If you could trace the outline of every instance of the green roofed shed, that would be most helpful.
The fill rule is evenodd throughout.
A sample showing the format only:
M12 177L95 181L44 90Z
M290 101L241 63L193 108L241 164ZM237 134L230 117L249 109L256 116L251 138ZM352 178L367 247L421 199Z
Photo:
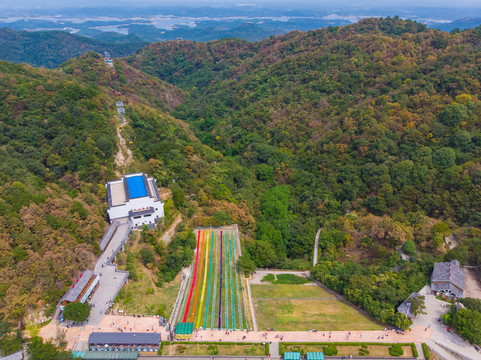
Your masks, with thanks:
M324 360L324 353L322 352L307 352L307 360Z
M300 352L285 352L284 355L284 360L300 360Z
M193 329L193 323L191 322L185 322L187 323L182 322L178 322L176 325L175 333L175 337L179 339L187 339L192 337Z
M133 360L139 358L139 353L134 351L97 351L87 351L83 353L82 359L87 360L102 360L107 359L128 360Z

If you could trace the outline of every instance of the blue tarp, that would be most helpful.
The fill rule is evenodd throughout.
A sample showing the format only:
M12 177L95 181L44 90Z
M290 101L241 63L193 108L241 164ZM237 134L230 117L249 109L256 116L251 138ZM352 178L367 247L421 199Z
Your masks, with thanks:
M135 176L131 177L128 177L127 180L128 187L130 195L130 198L138 198L142 197L147 196L147 192L145 186L142 176Z
M300 360L300 352L285 352L284 355L284 359L287 360Z
M307 352L307 360L323 360L325 359L324 354L323 352Z

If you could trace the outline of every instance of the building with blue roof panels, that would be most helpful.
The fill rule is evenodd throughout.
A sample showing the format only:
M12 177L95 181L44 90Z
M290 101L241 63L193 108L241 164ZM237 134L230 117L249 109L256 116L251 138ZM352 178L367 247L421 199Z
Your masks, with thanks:
M106 183L108 203L109 207L107 211L112 224L115 220L131 220L135 228L141 228L144 224L151 228L155 227L155 223L161 219L164 215L164 205L159 194L155 179L149 178L143 173L127 174L119 180L113 181Z
M146 185L144 182L144 177L142 176L133 176L127 178L127 182L129 193L129 195L131 199L143 197L147 196L147 190Z

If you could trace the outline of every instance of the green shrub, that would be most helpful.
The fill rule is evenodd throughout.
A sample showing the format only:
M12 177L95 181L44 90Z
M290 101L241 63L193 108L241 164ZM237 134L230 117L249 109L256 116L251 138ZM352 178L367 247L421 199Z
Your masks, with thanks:
M422 343L422 345L424 356L426 360L430 360L430 355L428 347L425 343Z
M278 276L277 274L277 279L272 283L277 284L290 284L299 285L304 284L310 282L310 280L293 274L279 274Z
M266 282L273 283L276 279L275 275L271 274L268 274L264 276L261 281L264 282Z
M413 356L417 358L419 355L415 344L414 343L412 344L411 345L413 353Z
M327 345L327 346L323 348L324 355L327 356L336 356L338 354L338 350L337 350L336 346L332 345Z
M218 355L219 351L219 350L218 346L214 345L209 345L207 349L208 356L209 355L211 356Z
M408 240L402 245L402 249L406 254L411 255L415 252L416 249L415 246L414 242L412 240Z
M358 353L360 357L361 356L364 356L369 355L369 351L367 349L361 348L360 348Z
M389 352L391 356L395 356L398 357L404 354L404 350L403 350L401 345L399 344L394 344L389 348Z

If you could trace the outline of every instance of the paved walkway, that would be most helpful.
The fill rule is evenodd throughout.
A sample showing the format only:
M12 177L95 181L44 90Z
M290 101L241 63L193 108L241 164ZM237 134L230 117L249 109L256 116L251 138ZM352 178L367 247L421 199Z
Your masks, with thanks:
M355 331L349 332L345 331L321 332L296 331L288 332L280 332L230 331L228 335L224 330L202 330L194 333L193 341L266 342L279 343L279 338L275 336L282 336L284 342L375 342L383 343L402 342L412 342L419 343L426 342L432 335L432 329L425 330L425 326L415 326L404 335L398 334L392 331ZM87 341L90 333L98 331L107 332L117 331L132 332L160 332L162 340L168 339L168 335L166 327L159 326L157 317L139 317L116 315L106 315L97 326L86 325L81 327L77 326L66 329L67 348L72 349L77 341ZM55 324L50 324L40 330L40 336L46 339L55 338L57 334Z
M271 342L269 348L270 357L273 358L279 358L280 356L279 342Z
M476 351L473 346L459 336L448 332L446 327L439 321L440 315L448 311L449 303L439 300L433 295L430 294L430 290L428 286L425 286L419 293L425 296L426 314L419 314L413 321L413 326L415 326L427 328L427 332L432 331L433 333L430 339L432 342L443 348L455 353L461 354L452 358L460 358L463 354L465 359L469 359L476 360L481 359L481 354ZM450 360L444 353L441 357L445 357Z
M247 293L251 315L252 324L253 328L254 331L258 331L258 326L256 318L255 309L253 302L253 300L251 288L251 281L250 279L246 279Z
M190 265L186 268L182 269L182 274L181 285L177 295L175 304L174 305L173 310L169 318L169 323L171 324L175 324L179 315L180 309L187 284L191 275L191 266L193 265Z
M89 302L93 307L89 318L88 323L92 325L96 325L100 323L104 315L108 310L120 290L127 280L128 276L128 272L122 271L118 271L117 266L111 262L115 257L117 253L122 247L129 234L131 227L128 222L123 222L118 227L104 251L96 262L94 270L94 274L100 277L99 285Z
M313 260L313 266L315 266L317 264L318 260L319 240L322 229L322 226L317 232L316 234L314 247Z

